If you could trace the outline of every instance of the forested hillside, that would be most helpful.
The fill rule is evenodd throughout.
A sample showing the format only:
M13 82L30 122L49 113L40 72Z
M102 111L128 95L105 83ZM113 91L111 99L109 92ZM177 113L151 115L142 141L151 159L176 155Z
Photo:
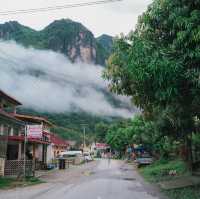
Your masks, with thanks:
M16 41L18 45L19 43L26 47L33 47L34 49L49 50L49 49L66 55L71 62L82 61L83 63L105 65L105 63L111 53L113 42L113 38L108 35L103 35L97 38L95 38L91 31L90 31L80 23L67 19L61 19L53 22L42 30L38 31L22 25L16 21L11 21L0 25L0 39L7 41L12 40ZM87 141L93 141L95 139L95 127L99 122L108 123L119 119L108 116L105 117L100 115L96 116L95 115L81 110L73 112L63 111L63 113L57 113L41 111L30 109L25 109L22 107L19 112L46 117L55 124L54 131L62 136L63 138L75 140L79 143L82 142L82 137L83 123L86 127ZM35 70L33 65L32 69L28 69L31 63L24 63L22 64L28 67L19 73L30 75L30 78L34 77L42 79L51 79L55 82L55 77L48 76L48 72L40 70L41 67ZM124 107L126 104L112 96L113 95L104 89L94 88L104 95L106 100L114 107ZM10 55L5 59L9 59L9 64L14 61ZM15 59L15 63L20 66L20 60L18 64ZM59 81L58 77L56 75L56 81ZM1 63L6 66L7 62ZM56 66L60 72L59 66ZM80 86L83 83L79 82Z
M104 117L96 116L89 114L85 112L69 113L57 113L59 114L52 113L38 112L33 110L27 109L19 109L18 111L19 113L28 114L39 116L42 116L46 118L54 124L56 126L51 130L54 132L58 134L65 139L69 140L73 140L77 141L77 144L81 144L83 141L83 128L85 125L86 131L86 142L89 143L93 142L94 140L101 141L102 141L99 137L100 132L98 130L98 126L103 124L107 125L108 124L114 123L121 120L121 118L113 117Z

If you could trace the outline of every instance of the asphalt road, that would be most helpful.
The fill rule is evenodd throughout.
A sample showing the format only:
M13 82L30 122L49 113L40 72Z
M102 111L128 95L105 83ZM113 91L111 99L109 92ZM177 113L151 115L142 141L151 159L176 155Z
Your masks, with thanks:
M66 171L61 171L53 172L43 177L43 178L47 183L42 184L24 188L20 188L9 190L0 191L0 199L160 199L162 198L157 190L154 190L150 185L146 185L134 169L132 165L128 165L121 161L111 160L100 160Z

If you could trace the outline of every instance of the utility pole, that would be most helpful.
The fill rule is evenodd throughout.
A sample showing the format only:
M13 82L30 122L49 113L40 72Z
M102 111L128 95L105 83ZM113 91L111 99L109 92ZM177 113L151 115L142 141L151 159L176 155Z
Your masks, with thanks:
M83 148L84 150L86 145L85 140L85 126L83 126Z
M86 145L86 128L87 124L81 124L81 125L83 128L83 151L85 149Z
M83 126L83 148L85 148L85 126Z
M25 128L24 141L24 179L26 176L26 150L27 136L27 124L25 124Z

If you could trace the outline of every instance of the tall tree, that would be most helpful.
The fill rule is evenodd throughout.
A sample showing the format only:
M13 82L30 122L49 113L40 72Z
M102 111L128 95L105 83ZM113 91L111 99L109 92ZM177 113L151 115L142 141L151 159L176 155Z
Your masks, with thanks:
M110 81L110 86L111 90L117 93L124 94L132 96L134 103L144 110L145 114L151 116L155 115L155 110L159 110L165 114L167 120L171 127L174 136L184 139L187 144L188 152L188 161L191 167L192 160L191 145L191 134L195 127L194 122L194 117L200 117L200 19L200 1L192 0L154 0L145 13L139 18L136 30L126 37L122 36L116 41L114 53L110 58L108 62L108 66L105 72L104 77Z
M108 125L102 122L101 122L97 124L96 123L95 127L96 141L99 142L105 142L105 138L108 130Z

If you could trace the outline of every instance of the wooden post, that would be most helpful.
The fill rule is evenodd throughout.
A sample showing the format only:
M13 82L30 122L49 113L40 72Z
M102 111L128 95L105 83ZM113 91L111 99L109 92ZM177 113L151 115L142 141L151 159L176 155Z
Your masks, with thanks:
M27 138L27 127L25 124L25 129L24 134L25 132L24 137L24 181L26 177L26 152Z
M18 149L18 160L21 160L22 158L22 144L23 143L19 142Z
M36 156L35 154L36 150L36 145L37 144L33 143L33 176L35 176L35 166Z
M186 138L187 153L187 161L189 170L192 171L193 169L193 160L192 145L192 134L191 133L187 135Z

